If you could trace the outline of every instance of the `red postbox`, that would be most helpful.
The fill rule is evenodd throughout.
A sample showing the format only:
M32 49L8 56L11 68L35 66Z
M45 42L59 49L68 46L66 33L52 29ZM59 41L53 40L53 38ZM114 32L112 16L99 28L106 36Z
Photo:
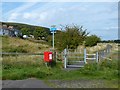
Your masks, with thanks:
M44 61L47 62L51 62L52 60L52 52L44 52Z

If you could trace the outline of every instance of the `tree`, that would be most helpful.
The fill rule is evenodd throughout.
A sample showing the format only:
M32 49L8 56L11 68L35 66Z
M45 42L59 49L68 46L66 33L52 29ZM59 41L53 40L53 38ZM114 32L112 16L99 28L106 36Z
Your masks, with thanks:
M82 44L85 39L85 38L89 33L88 34L86 30L85 29L84 31L82 26L75 25L69 26L71 25L65 25L67 26L62 26L62 30L63 29L61 32L55 34L55 45L58 49L62 50L68 46L69 49L73 49L77 48L78 45Z
M91 46L89 47L96 45L98 45L96 44L102 40L97 36L95 35L90 35L92 36L88 36L85 40L85 46Z
M34 31L33 32L34 37L35 35L35 39L42 39L42 37L46 38L49 34L50 33L46 30L48 29L36 27Z
M25 35L30 35L30 29L25 27L21 29L22 34Z

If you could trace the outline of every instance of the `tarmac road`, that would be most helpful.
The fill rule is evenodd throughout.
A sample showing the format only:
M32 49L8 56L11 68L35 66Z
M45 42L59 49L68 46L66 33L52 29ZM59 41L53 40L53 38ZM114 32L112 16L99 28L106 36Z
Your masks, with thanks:
M80 79L80 80L49 80L47 82L44 83L44 81L43 80L39 80L34 78L25 79L25 80L4 80L2 81L2 88L3 88L3 90L4 90L4 88L11 88L11 89L7 89L7 90L12 90L12 88L19 88L15 90L18 90L18 89L21 90L22 88L25 89L25 88L28 88L27 90L31 90L32 89L32 90L36 90L37 89L37 90L42 90L40 89L41 87L42 89L48 90L48 88L51 88L49 90L51 89L51 90L53 90L53 88L118 88L118 80L98 80L99 79L89 80L89 79ZM47 85L49 83L49 86ZM19 89L20 87L21 89ZM35 88L33 89L33 88ZM6 90L6 89L5 90ZM113 89L114 90L114 89ZM115 90L116 90L116 89Z
M2 83L2 88L51 88L45 84L42 80L40 80L33 78L29 78L31 79L19 80L3 80Z

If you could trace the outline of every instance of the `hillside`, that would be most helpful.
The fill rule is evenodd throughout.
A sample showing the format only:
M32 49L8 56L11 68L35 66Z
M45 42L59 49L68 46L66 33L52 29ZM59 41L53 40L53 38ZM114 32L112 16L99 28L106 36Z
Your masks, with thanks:
M7 25L7 28L9 26L13 26L13 28L20 30L22 33L22 35L26 35L31 36L29 35L34 35L35 39L40 39L44 38L44 40L47 40L47 38L50 34L51 35L49 28L40 26L29 25L27 24L18 23L6 22L2 22L2 25Z
M39 43L30 41L28 40L17 38L10 37L4 36L0 38L2 38L2 52L13 52L28 53L32 53L43 52L47 50L47 52L50 48L50 46L46 44Z
M6 24L8 26L13 26L17 29L28 28L32 30L33 30L37 27L46 29L50 29L46 27L45 27L32 25L20 23L8 22L1 22L2 24Z

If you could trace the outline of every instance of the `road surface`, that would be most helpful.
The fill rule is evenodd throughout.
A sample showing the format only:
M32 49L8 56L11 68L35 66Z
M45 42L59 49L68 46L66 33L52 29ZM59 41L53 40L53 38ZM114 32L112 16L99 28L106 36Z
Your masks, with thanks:
M44 80L40 80L33 78L29 78L31 79L19 80L3 80L2 83L2 88L51 88L42 81Z

